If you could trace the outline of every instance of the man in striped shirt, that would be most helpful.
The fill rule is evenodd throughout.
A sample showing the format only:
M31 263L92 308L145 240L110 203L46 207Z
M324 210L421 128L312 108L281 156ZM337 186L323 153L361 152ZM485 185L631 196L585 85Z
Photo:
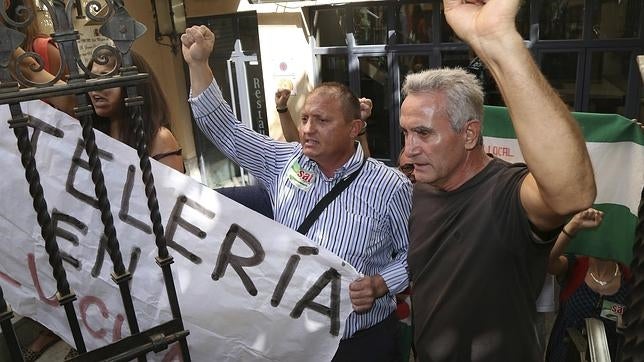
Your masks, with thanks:
M182 38L184 58L189 67L191 87L191 105L197 124L207 137L226 155L257 178L268 190L276 221L296 230L318 201L339 182L356 171L358 176L322 213L306 234L310 239L349 262L365 276L349 284L349 292L354 310L347 319L343 336L333 361L391 361L397 359L397 322L394 313L396 306L394 295L408 287L408 277L406 260L408 244L407 223L411 205L411 183L403 174L373 159L365 157L356 140L362 128L358 100L346 86L336 83L325 83L315 88L307 98L301 116L300 143L288 143L276 141L253 131L239 122L223 99L207 61L214 44L214 35L205 25L188 28Z

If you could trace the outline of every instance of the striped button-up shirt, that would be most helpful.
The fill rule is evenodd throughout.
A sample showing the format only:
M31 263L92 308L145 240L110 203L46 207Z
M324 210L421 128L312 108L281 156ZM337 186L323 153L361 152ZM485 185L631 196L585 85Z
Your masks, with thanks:
M369 276L379 274L388 286L389 293L377 299L371 309L364 313L351 313L347 320L343 338L348 338L358 331L371 327L389 316L396 308L395 294L405 289L408 284L407 259L408 241L407 226L411 205L411 183L403 174L379 161L369 158L358 176L323 212L307 233L308 237L319 245L331 251L351 264L361 273ZM276 141L257 133L237 120L228 105L223 99L217 84L213 82L203 93L189 99L197 124L203 132L225 155L245 169L262 182L269 192L276 221L294 229L298 227L320 199L331 190L334 185L360 167L364 157L361 147L357 147L355 154L329 179L323 174L316 163L304 155L300 144ZM310 185L296 185L289 177L289 171L299 166L314 176Z

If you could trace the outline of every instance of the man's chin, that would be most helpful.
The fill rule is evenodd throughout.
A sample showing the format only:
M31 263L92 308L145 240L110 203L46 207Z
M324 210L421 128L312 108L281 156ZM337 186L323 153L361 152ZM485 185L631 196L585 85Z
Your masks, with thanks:
M302 148L302 153L310 159L314 160L317 155L317 151L316 153L311 147L306 147L306 146Z
M414 174L414 182L416 183L420 183L431 184L436 181L436 178L431 175L425 175L421 173L419 173L415 171Z

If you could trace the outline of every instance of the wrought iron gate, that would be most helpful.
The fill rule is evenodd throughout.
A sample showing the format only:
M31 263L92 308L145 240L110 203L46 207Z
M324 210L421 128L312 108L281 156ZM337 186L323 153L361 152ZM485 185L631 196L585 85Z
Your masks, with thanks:
M131 44L146 31L146 27L131 17L126 10L122 0L106 0L107 4L92 0L83 9L79 1L40 0L52 18L54 29L52 37L60 49L62 66L50 81L43 83L33 83L22 73L18 64L27 57L42 61L36 53L25 53L12 60L14 52L23 42L24 34L11 28L23 28L36 19L34 9L18 5L17 11L28 15L24 21L9 18L3 10L0 25L0 105L9 105L12 118L8 122L15 135L40 230L56 283L58 304L64 308L76 348L80 355L73 361L97 361L101 360L124 361L135 359L145 361L147 352L165 350L170 343L179 342L183 361L190 361L186 337L190 333L184 328L171 269L173 259L167 249L147 147L145 141L140 107L145 100L137 94L136 85L147 80L147 74L140 73L132 63L130 52ZM107 251L113 263L112 280L118 285L131 335L99 349L87 351L74 306L77 297L69 285L54 232L52 221L28 134L28 127L38 127L22 111L20 102L66 95L75 99L74 116L81 122L84 147L88 157L96 197L98 201ZM137 129L137 148L148 207L158 253L156 261L161 269L172 315L172 320L140 332L130 289L131 274L124 265L108 197L92 124L94 112L86 97L87 91L123 87L126 91L125 104ZM73 10L101 24L100 33L111 39L115 46L101 45L94 50L93 57L94 62L105 62L105 52L118 59L117 66L109 74L98 76L91 73L80 59L78 44L79 32L73 28ZM13 312L5 300L0 285L0 324L13 361L23 361L22 353L11 323ZM62 79L66 84L58 83Z

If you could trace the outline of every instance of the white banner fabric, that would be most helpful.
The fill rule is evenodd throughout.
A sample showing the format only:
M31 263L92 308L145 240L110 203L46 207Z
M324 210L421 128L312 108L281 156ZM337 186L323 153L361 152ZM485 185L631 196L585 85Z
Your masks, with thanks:
M182 174L151 159L161 216L174 261L172 268L185 328L191 330L188 339L192 359L196 361L323 361L332 359L343 330L345 319L352 310L347 285L359 276L354 268L328 251L318 247L305 237L226 198ZM46 127L30 128L30 136L49 212L57 230L57 243L67 259L63 263L70 284L78 299L74 305L88 349L94 349L130 334L119 290L111 278L113 263L100 240L104 230L84 149L81 142L81 128L78 121L40 101L22 102L22 111ZM5 173L0 180L0 284L8 302L17 313L36 319L72 344L72 338L63 308L59 307L55 298L56 286L30 195L14 134L5 123L5 131L0 134L0 169ZM171 319L161 271L155 260L157 253L136 151L96 131L96 138L115 226L125 267L134 272L131 288L140 331ZM167 361L176 359L179 351L176 345L156 355L154 359ZM1 120L12 119L8 106L0 106Z

